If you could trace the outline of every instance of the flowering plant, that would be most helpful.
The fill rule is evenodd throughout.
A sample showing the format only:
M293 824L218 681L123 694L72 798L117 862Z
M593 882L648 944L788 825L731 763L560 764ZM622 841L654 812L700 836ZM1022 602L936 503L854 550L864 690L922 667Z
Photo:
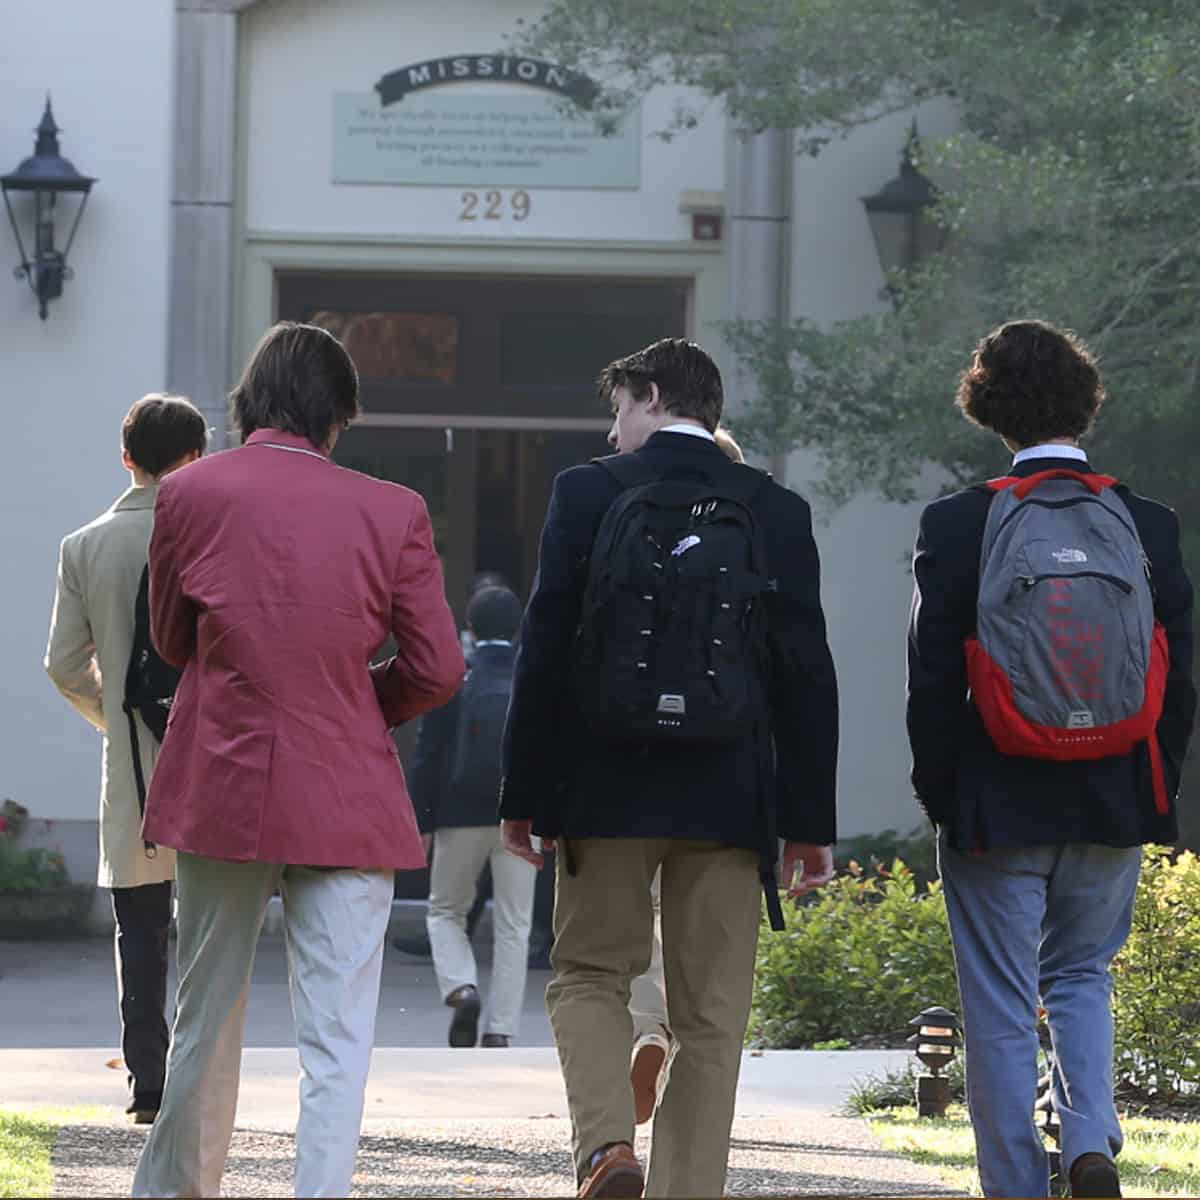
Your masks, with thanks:
M65 863L60 853L42 848L20 848L17 844L18 836L28 820L29 814L27 808L7 798L0 806L0 893L38 891L61 886L67 882Z

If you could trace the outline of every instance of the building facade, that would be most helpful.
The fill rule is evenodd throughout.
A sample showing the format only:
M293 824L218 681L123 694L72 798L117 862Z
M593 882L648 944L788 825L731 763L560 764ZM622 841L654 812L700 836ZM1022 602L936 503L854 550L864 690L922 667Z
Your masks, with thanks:
M121 414L142 393L166 388L192 396L215 426L214 449L228 443L225 394L260 334L279 317L319 322L345 339L362 373L365 416L338 445L343 463L415 486L427 497L456 609L475 571L499 570L527 590L550 483L558 469L605 451L606 414L597 407L591 380L606 361L663 335L688 335L714 350L725 368L732 412L748 386L723 348L721 322L734 317L841 319L879 305L883 276L860 199L895 174L910 115L885 119L813 159L797 158L789 134L740 137L711 103L695 129L668 141L659 138L681 94L662 88L610 131L571 117L571 90L587 84L559 68L504 52L518 19L537 16L537 5L514 0L139 0L50 8L0 0L9 34L0 75L0 154L14 164L27 154L46 90L51 90L65 155L98 181L70 257L75 274L42 322L30 292L0 276L0 350L9 396L10 450L0 492L0 530L10 589L0 644L6 679L1 791L55 824L40 835L62 846L78 879L93 865L99 741L55 693L41 669L59 538L107 505L124 487L117 436ZM823 518L817 528L833 649L843 687L842 828L845 835L916 827L903 725L903 640L910 586L906 565L916 511L863 498ZM810 455L774 465L803 493L820 467ZM923 112L922 129L937 135L952 117Z

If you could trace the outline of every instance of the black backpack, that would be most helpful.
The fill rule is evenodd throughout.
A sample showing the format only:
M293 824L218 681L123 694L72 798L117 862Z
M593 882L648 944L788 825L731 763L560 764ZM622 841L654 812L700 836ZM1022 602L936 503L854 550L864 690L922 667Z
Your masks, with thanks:
M126 675L123 707L129 722L134 772L140 809L144 817L146 797L146 786L142 767L136 716L140 716L156 740L161 743L165 734L170 708L182 673L162 660L153 646L150 633L149 598L149 575L147 566L142 572L135 604L134 637ZM148 851L153 843L146 843Z
M768 477L749 467L723 462L712 478L684 481L648 477L647 467L631 455L594 460L624 488L601 521L590 558L580 620L572 654L571 689L580 714L595 737L623 742L729 743L766 727L766 625L763 595L769 585L765 548L749 504Z
M512 666L510 662L497 670L485 665L477 658L459 694L457 731L451 759L449 785L458 806L480 804L491 814L496 808L502 774L501 747L512 688Z

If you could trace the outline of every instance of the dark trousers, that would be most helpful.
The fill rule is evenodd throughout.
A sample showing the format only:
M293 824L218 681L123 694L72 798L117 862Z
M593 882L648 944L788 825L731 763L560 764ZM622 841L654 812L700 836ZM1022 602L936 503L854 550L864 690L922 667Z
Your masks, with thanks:
M136 887L111 889L116 929L115 952L122 1034L122 1049L134 1101L147 1101L157 1108L163 1088L169 1033L165 1014L172 883L167 882Z
M546 866L538 872L533 908L531 945L548 951L554 940L553 925L555 886L555 851L546 851Z

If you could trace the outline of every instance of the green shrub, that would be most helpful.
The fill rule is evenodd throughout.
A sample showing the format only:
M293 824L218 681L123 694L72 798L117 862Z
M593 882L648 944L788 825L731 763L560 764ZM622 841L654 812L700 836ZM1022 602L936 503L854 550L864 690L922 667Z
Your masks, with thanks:
M39 891L67 883L67 874L61 854L42 848L22 849L17 844L17 839L28 818L27 809L11 800L5 800L0 807L0 893Z
M1200 1048L1197 1044L1200 1027L1200 858L1190 852L1174 857L1170 851L1156 847L1146 851L1130 937L1114 966L1114 1008L1116 1023L1116 1078L1119 1091L1130 1098L1145 1101L1200 1102Z
M925 823L904 836L889 828L876 834L862 835L840 841L834 849L835 865L839 870L848 870L855 863L867 868L889 864L899 859L911 870L922 888L938 878L936 840L932 827Z
M938 1003L960 1012L943 894L936 880L923 892L911 872L900 862L866 871L856 865L800 906L785 905L786 930L776 935L765 929L759 943L749 1039L767 1046L791 1049L839 1039L877 1039L900 1045L908 1021L922 1009ZM1129 941L1115 963L1116 1078L1119 1094L1132 1101L1200 1104L1200 857L1151 847L1146 852Z
M752 1016L748 1036L756 1043L778 1048L800 1047L840 1038L856 1041L868 1036L902 1040L909 1020L925 1007L941 1004L957 1011L957 991L943 896L936 881L922 892L912 872L898 860L889 868L878 866L869 872L855 866L800 906L785 905L786 930L776 934L764 932L758 947Z

